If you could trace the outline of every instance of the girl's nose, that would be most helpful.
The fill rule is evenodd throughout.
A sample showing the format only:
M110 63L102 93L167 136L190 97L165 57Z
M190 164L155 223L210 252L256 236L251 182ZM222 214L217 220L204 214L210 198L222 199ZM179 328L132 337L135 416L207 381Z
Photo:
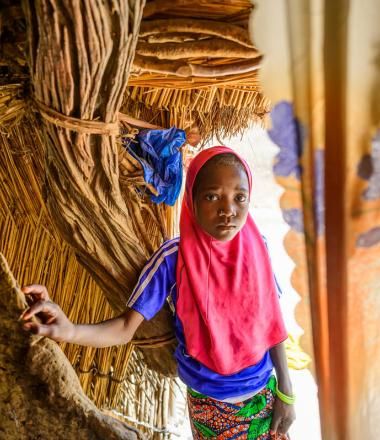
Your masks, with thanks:
M219 209L218 214L221 217L232 217L236 216L236 213L232 206L228 205L225 206Z

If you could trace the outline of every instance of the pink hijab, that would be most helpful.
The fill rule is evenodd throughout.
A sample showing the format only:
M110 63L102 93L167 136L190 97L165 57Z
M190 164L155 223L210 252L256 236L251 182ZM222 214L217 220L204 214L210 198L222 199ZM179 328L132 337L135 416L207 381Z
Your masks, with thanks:
M272 270L266 246L250 214L244 226L232 240L225 242L218 241L205 232L197 223L194 215L192 193L195 178L204 164L214 156L224 153L232 153L239 158L246 170L251 193L252 180L249 168L245 161L232 150L226 147L213 147L198 154L191 162L187 175L185 193L181 211L180 226L180 241L176 276L178 289L177 314L183 326L187 350L191 356L213 371L225 375L231 375L260 361L267 350L285 340L287 335L282 318Z

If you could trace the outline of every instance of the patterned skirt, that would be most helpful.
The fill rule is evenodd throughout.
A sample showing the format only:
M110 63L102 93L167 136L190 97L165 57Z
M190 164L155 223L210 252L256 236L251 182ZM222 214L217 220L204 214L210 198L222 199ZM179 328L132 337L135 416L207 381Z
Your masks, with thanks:
M278 439L276 440L288 439L288 436L280 435L274 436L269 433L272 419L273 406L275 399L276 378L272 375L266 387L250 399L242 402L234 403L229 403L216 400L188 389L188 399L189 413L193 437L196 440L210 439L219 440L229 439L266 440Z

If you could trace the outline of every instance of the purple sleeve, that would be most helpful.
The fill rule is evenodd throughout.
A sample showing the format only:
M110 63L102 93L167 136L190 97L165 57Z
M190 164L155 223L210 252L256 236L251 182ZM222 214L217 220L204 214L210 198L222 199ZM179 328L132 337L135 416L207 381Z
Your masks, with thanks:
M163 306L172 286L175 282L175 273L178 251L178 239L174 239L164 243L153 255L149 260L142 271L138 281L127 304L127 306L142 314L146 320L152 319L160 310Z

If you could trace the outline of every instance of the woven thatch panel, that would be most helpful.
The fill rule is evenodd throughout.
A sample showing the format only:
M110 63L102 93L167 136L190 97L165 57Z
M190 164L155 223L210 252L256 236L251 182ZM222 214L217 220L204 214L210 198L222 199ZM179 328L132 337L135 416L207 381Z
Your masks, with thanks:
M249 0L230 1L193 2L182 0L148 2L145 8L133 67L123 111L137 117L165 127L174 125L184 128L198 126L204 141L214 135L222 137L231 136L242 132L255 120L259 120L269 111L269 103L261 92L258 80L258 71L262 57L251 41L248 32L248 20L253 7Z
M74 322L92 322L112 316L112 312L99 288L78 262L74 253L53 228L45 207L42 194L43 150L39 131L34 123L24 117L21 124L14 126L7 134L1 133L0 168L1 172L0 189L0 248L6 257L15 275L22 284L36 282L47 285L52 296ZM101 356L97 351L90 348L66 345L64 350L72 364L77 367L78 372L95 368L109 374L111 361L99 363ZM82 374L83 387L90 392L96 381L96 376ZM119 376L123 375L123 371L116 371Z
M30 112L25 113L25 102L19 98L22 94L20 86L1 87L0 102L2 115L13 115L13 118L6 116L7 120L13 126L2 126L0 137L0 249L7 259L11 268L21 284L35 282L46 284L54 300L59 304L73 322L96 322L111 317L114 313L96 283L79 263L74 252L62 239L55 229L47 211L43 200L44 176L43 144L39 123ZM166 426L168 408L158 411L162 403L154 398L166 387L171 381L145 368L141 355L136 354L131 357L133 345L103 349L97 349L68 344L61 344L64 352L75 369L85 392L100 407L117 409L132 418L160 428ZM161 235L156 232L160 229L151 222L151 227L155 235L162 239ZM150 401L148 406L143 404L143 395ZM150 221L146 216L144 224L149 225ZM153 435L153 431L145 430ZM139 378L133 382L133 377Z

